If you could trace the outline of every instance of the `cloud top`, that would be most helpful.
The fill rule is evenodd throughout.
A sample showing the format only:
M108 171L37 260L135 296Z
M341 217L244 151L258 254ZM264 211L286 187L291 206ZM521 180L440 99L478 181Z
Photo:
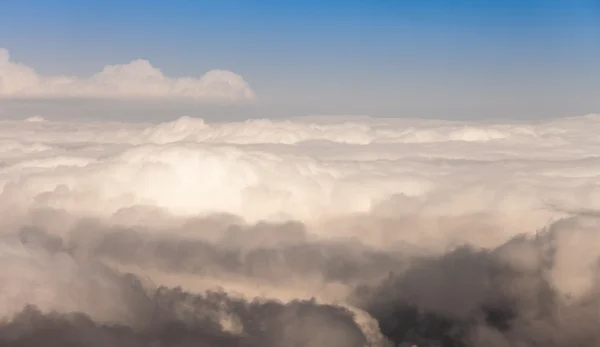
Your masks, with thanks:
M165 75L160 69L155 67L147 60L138 59L126 64L104 66L103 70L87 78L71 76L44 76L36 72L34 68L11 60L8 49L0 48L0 98L97 98L120 99L182 99L206 102L231 102L252 101L257 97L242 76L226 70L212 70L204 74L201 78L187 77L172 78Z
M36 346L48 341L65 341L73 346L307 346L423 346L558 347L599 345L600 263L600 198L599 115L592 115L530 123L486 123L343 117L211 123L187 117L161 124L109 122L65 122L33 115L21 121L0 121L0 277L0 346Z

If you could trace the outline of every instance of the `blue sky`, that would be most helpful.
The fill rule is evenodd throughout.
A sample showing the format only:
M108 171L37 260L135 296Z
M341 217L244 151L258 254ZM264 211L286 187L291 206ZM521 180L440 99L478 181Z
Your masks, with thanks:
M229 69L244 76L259 96L263 107L281 112L324 113L366 113L376 115L443 118L544 117L571 115L600 111L600 0L471 0L348 0L344 1L286 0L141 1L135 0L5 0L0 5L0 47L8 48L13 58L48 74L90 75L108 64L125 63L137 58L146 58L170 76L197 75L214 68Z

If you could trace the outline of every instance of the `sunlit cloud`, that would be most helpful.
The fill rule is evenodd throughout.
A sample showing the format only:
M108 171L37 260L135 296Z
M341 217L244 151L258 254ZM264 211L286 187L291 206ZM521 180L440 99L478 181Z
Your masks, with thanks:
M160 99L195 100L201 102L232 102L251 101L256 99L255 94L242 76L226 70L211 70L199 78L191 77L180 77L172 78L164 75L162 71L154 66L147 60L138 59L126 64L105 66L101 71L87 78L71 76L45 76L38 73L31 67L11 60L8 49L0 48L0 98L77 98L144 99Z
M594 325L580 322L597 322L598 226L600 161L597 157L600 116L590 115L535 123L490 123L348 117L316 117L212 123L199 118L185 117L166 123L70 122L35 116L19 121L0 121L0 281L6 285L0 297L0 341L5 344L78 337L83 345L102 340L113 346L136 346L158 341L167 345L175 335L181 343L232 347L245 343L277 347L301 342L306 346L388 346L404 342L428 347L445 340L461 346L564 346L575 340L590 346L600 338ZM544 344L550 333L555 344Z

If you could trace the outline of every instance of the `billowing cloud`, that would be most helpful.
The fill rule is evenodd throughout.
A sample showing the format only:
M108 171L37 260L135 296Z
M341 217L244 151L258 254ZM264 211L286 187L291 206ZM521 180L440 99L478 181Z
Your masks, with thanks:
M83 78L71 76L44 76L37 73L33 68L11 60L8 49L0 48L0 98L111 98L126 99L130 98L143 99L187 99L200 101L229 102L251 101L255 99L255 94L244 79L240 76L230 71L222 70L212 70L204 74L201 78L185 77L172 78L164 75L161 70L151 65L150 61L139 59L126 64L105 66L102 71L87 78Z
M385 347L398 345L478 347L598 345L598 305L600 297L598 233L600 202L599 115L592 115L533 123L489 123L333 117L215 123L188 117L160 124L56 121L35 116L19 121L0 121L0 284L0 345L32 346L41 341L59 341L76 346L198 345L203 346L356 346Z

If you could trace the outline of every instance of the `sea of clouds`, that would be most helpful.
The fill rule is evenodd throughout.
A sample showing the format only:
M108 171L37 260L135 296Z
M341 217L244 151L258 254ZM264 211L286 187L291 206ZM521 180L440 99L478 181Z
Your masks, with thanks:
M594 346L600 344L600 163L600 115L592 115L531 123L486 123L337 116L213 123L189 116L162 124L56 121L37 116L21 121L0 121L0 346L404 346Z

